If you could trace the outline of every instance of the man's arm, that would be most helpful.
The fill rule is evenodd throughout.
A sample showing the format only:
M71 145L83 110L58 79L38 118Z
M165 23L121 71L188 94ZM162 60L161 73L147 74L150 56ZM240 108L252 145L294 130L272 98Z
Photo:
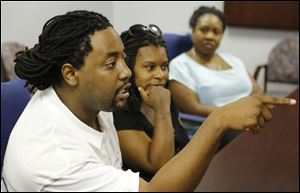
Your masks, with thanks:
M213 122L215 121L205 121L202 126L198 130L189 144L180 152L164 166L161 168L148 184L140 180L140 191L193 191L203 176L216 150L217 146L219 140L222 135L222 129Z
M262 117L265 121L269 121L271 119L271 115L265 105L270 105L287 104L291 105L295 104L295 100L290 100L290 99L258 95L254 95L240 99L233 103L224 106L213 111L202 125L197 131L188 145L178 154L159 170L152 180L148 183L140 179L140 184L139 191L193 191L200 181L204 174L213 156L219 141L224 132L230 128L239 131L252 131L256 132L259 124L258 120Z

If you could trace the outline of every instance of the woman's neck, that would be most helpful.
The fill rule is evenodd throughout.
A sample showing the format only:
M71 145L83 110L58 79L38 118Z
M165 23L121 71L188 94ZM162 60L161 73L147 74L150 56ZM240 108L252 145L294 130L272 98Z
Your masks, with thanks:
M204 54L199 51L196 50L194 46L189 52L190 52L190 54L192 57L193 58L198 62L201 64L205 64L204 65L211 62L212 59L214 58L215 54L214 52L209 54Z

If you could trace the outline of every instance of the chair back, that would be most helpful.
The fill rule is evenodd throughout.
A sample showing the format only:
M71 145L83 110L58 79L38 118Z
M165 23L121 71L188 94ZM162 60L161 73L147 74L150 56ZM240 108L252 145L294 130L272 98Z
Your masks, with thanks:
M167 33L163 34L163 39L166 41L169 60L171 60L182 53L183 53L191 49L193 45L191 38L191 34L180 35L171 33ZM194 115L179 112L179 116L182 121L183 128L184 127L187 131L190 138L192 137L192 136L205 119L205 117Z
M267 80L270 81L275 82L292 83L296 84L299 83L299 37L294 37L290 38L287 38L280 42L274 47L269 56L268 67L267 76Z
M166 42L167 44L167 48L169 59L170 60L182 53L187 51L192 48L191 34L180 35L171 33L165 33L164 35L163 33L163 38Z
M29 92L27 88L25 86L24 88L25 82L26 81L19 79L15 79L8 82L5 82L1 83L1 169L2 171L3 160L6 148L10 134L14 126L25 107L29 101L31 97Z
M17 77L14 70L15 63L14 61L16 53L20 51L24 51L26 48L26 46L18 42L11 41L9 42L5 42L1 43L1 55L3 64L2 64L5 70L7 77L9 80L16 79Z

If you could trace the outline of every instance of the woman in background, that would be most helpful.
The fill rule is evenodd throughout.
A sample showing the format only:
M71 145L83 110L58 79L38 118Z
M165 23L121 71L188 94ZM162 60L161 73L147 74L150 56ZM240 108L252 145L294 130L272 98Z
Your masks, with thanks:
M241 98L257 93L262 93L255 81L248 73L242 61L238 58L228 53L216 51L222 39L226 26L226 19L223 13L213 7L208 7L202 6L194 12L190 20L190 26L192 30L192 38L193 46L189 51L178 56L170 62L170 81L169 88L175 103L179 110L185 113L203 116L208 116L211 112L217 108L233 102ZM238 135L239 133L235 131L227 131L222 139L219 149L221 149Z
M203 116L207 116L216 108L235 101L246 96L261 92L254 79L250 77L242 61L238 58L228 53L216 51L222 39L226 26L226 19L224 14L220 11L213 7L208 7L202 6L194 12L190 20L190 26L192 30L192 38L193 46L189 51L178 56L170 62L170 89L175 103L179 110L186 113Z
M170 91L166 88L168 77L168 59L166 47L166 42L163 40L161 30L155 25L144 26L139 24L131 27L120 35L125 46L126 62L132 73L131 81L130 96L127 102L127 108L114 113L114 123L118 132L121 150L125 169L129 168L140 173L141 177L148 181L152 178L155 173L177 153L187 144L189 140L186 132L179 122L178 113L171 101Z

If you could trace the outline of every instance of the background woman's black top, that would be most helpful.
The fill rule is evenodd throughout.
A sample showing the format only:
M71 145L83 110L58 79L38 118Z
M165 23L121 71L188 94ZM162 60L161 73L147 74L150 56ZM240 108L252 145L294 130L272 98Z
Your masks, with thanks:
M148 120L142 112L136 112L121 111L117 112L114 112L114 124L117 130L117 131L124 130L133 130L144 131L152 140L153 136L153 126ZM181 125L179 122L178 112L172 102L170 109L171 111L171 116L174 129L175 129L175 153L178 153L189 141L189 139L186 131ZM127 162L123 161L123 169L130 169L135 172L140 172L140 177L141 177L147 181L150 181L151 179L154 175L148 173L144 171L137 171L131 168L128 168L126 163Z

